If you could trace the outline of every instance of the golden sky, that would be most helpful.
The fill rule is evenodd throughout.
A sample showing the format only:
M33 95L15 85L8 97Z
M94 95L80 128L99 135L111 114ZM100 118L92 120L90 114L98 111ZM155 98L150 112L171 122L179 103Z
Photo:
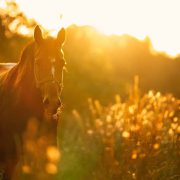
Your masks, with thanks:
M57 30L62 26L66 27L73 23L80 25L92 25L102 32L106 34L129 34L134 36L140 39L144 39L148 35L152 41L153 47L159 51L163 51L173 56L177 55L180 51L180 0L16 0L21 8L29 18L34 18L41 24L45 27L49 29L53 29Z

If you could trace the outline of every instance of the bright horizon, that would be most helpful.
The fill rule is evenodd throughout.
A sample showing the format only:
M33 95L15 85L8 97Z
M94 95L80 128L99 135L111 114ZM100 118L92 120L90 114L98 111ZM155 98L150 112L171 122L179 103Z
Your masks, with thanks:
M108 34L119 34L117 35L128 34L134 36L142 41L146 36L150 37L153 46L155 50L159 51L164 52L172 56L180 55L180 26L179 21L180 13L179 9L180 5L180 1L178 0L108 0L78 0L74 1L70 0L50 0L52 1L44 0L15 0L19 5L21 10L30 18L33 18L39 23L43 26L48 29L55 30L59 30L62 26L67 27L72 24L83 25L89 25L93 26L103 33Z

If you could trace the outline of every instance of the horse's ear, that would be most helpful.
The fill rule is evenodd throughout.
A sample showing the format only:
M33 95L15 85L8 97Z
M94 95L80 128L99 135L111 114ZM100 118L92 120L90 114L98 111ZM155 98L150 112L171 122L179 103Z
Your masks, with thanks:
M65 29L63 28L58 32L57 38L57 42L60 46L61 45L64 43L65 39Z
M39 26L37 25L35 28L34 32L34 36L35 42L39 44L43 41L42 32Z

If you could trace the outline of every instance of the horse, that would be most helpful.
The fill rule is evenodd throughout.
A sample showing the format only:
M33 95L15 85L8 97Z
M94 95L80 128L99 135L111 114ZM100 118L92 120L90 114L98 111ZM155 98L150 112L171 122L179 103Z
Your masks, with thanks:
M40 125L46 124L48 128L47 133L51 131L56 138L57 132L57 120L54 115L56 114L57 110L62 104L60 98L63 86L63 70L66 63L64 58L64 54L62 49L65 39L65 29L63 28L59 31L56 38L50 37L44 38L40 27L37 25L34 30L34 40L27 45L22 52L20 60L17 64L1 65L0 82L0 179L7 180L13 179L12 178L15 168L22 154L19 154L17 142L23 146L23 135L28 123L28 119L35 117ZM56 139L53 141L53 145L57 145Z

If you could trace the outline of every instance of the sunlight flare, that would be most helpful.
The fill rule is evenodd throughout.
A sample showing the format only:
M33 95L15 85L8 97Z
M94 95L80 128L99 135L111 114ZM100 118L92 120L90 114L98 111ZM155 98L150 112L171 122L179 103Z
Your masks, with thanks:
M21 0L17 0L20 7L30 18L35 18L37 22L41 24L48 29L57 31L60 27L64 26L66 27L71 24L84 25L91 25L95 27L100 31L106 34L128 34L136 37L142 40L148 35L152 40L152 44L155 49L159 51L165 52L171 56L175 56L180 53L180 32L180 26L178 22L178 17L180 16L180 12L178 9L180 2L179 0L169 0L165 1L161 0L138 0L134 1L128 0L125 1L121 0L111 0L105 1L101 0L97 1L95 0L87 1L81 0L73 1L69 0L65 0L57 1L59 0L45 1L41 0L37 1L35 0L27 1Z

